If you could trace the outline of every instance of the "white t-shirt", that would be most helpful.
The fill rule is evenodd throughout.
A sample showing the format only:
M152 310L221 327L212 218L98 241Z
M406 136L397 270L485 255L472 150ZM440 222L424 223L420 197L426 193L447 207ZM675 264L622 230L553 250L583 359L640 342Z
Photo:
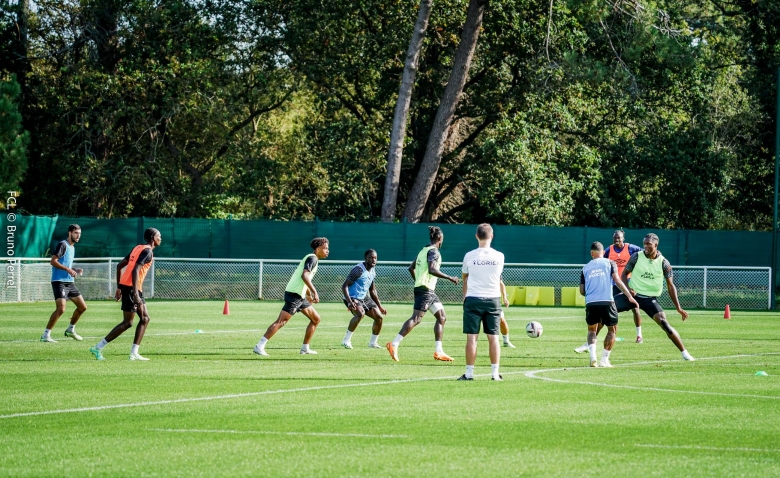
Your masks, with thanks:
M501 298L500 285L501 277L504 265L504 254L492 248L478 248L467 253L464 258L462 270L463 274L468 274L466 297L497 298Z

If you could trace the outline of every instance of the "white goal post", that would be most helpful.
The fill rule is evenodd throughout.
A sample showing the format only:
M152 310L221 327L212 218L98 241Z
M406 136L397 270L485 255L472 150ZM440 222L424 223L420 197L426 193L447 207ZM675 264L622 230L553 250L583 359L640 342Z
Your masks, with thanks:
M245 299L282 300L286 284L300 260L161 258L155 261L146 278L143 288L148 298L193 300L212 299ZM771 310L771 267L673 266L675 283L683 308L723 309L727 303L734 309ZM47 258L22 258L18 259L0 259L4 271L0 303L17 302L50 301L53 297L50 283L51 267ZM561 287L578 287L582 264L506 264L502 279L509 286L554 288L555 305L561 305ZM76 278L76 285L87 301L112 298L116 285L116 265L122 259L117 257L76 258L73 266L84 269L83 275ZM413 302L413 283L407 269L410 262L378 262L376 282L379 298L388 302ZM340 287L350 270L358 261L322 260L314 281L322 301L341 302ZM435 293L446 303L461 303L461 288L440 280ZM445 274L461 277L461 263L446 262L440 268ZM673 307L667 293L661 296L661 304L667 308Z

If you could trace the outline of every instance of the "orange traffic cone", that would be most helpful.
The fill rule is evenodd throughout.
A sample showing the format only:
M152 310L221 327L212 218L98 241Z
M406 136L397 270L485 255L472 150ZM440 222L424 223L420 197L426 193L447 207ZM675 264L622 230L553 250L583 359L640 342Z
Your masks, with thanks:
M724 319L731 319L730 306L727 304L725 308Z
M229 303L227 299L224 304L223 311L223 315L230 315Z

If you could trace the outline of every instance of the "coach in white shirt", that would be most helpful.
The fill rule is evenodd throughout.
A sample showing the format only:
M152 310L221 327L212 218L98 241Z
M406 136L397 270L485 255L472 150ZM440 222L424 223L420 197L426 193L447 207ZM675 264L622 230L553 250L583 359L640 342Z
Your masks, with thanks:
M499 370L500 350L499 335L501 311L500 299L501 295L500 285L504 264L504 254L490 247L493 236L492 226L482 223L477 228L476 237L479 244L478 248L467 253L464 259L462 268L464 301L463 306L463 332L467 334L466 353L466 373L457 380L472 380L477 351L477 341L481 325L489 341L489 352L492 370L492 380L502 380Z

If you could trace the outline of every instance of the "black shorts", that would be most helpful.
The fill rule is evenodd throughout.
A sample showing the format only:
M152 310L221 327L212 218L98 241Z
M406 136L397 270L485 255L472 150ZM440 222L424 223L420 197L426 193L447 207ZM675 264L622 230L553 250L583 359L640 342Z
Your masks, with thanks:
M121 305L121 310L127 312L138 312L137 307L133 299L132 287L124 285L119 286L122 294ZM142 304L145 304L145 302L142 291L139 290L138 293Z
M55 300L73 298L81 296L81 294L73 282L52 281L54 282L51 282Z
M612 286L612 293L613 297L617 296L618 294L622 294L622 292L614 283Z
M652 318L657 314L664 311L658 302L657 298L640 296L639 294L633 297L639 305L639 308ZM634 307L628 300L623 293L615 296L614 299L618 312L624 312L633 309Z
M353 303L360 307L362 307L365 314L366 313L374 308L378 308L378 305L372 300L370 296L367 296L363 299L351 298ZM349 303L344 299L344 303L349 309Z
M414 310L426 312L432 304L437 303L441 303L441 301L435 293L435 292L431 290L424 287L415 287L414 290Z
M500 321L502 311L500 302L500 298L486 298L466 297L463 304L463 333L468 334L479 334L481 325L486 335L499 335Z
M284 298L285 303L282 310L292 315L304 309L311 307L312 305L308 300L295 293L285 291Z
M601 323L606 326L616 326L618 323L618 312L614 301L600 301L586 304L586 322L589 326Z

